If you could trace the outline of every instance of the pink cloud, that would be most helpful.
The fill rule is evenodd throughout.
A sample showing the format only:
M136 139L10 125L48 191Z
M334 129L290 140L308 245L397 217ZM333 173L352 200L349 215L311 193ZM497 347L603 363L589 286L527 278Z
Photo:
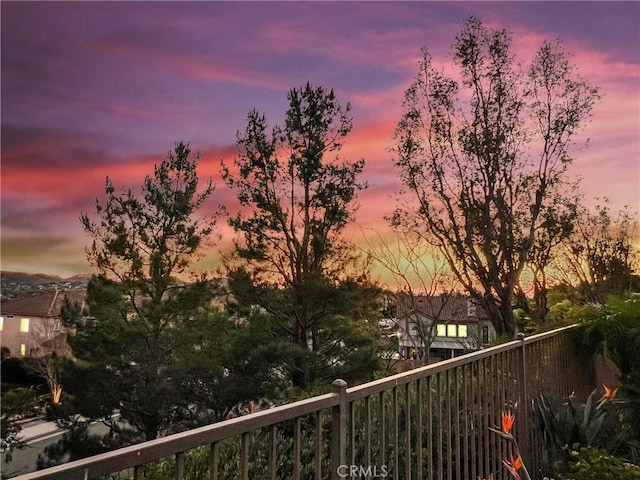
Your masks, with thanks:
M582 176L585 195L605 194L620 204L638 202L639 115L638 31L629 19L637 19L638 5L582 3L543 4L514 2L271 3L59 3L9 2L3 5L3 145L2 149L3 239L15 242L43 233L52 238L63 237L81 251L85 239L77 220L80 211L92 210L95 197L102 194L106 174L117 184L137 188L176 139L190 140L194 149L201 148L200 178L212 178L217 189L204 210L211 211L222 202L237 211L237 200L220 179L219 162L222 157L229 165L236 156L234 131L243 129L250 108L265 112L270 125L282 124L287 90L307 81L335 89L340 102L353 104L354 128L339 156L349 160L366 159L363 177L371 186L359 196L358 222L380 225L382 216L394 206L388 195L400 185L388 152L401 111L402 94L412 80L421 46L428 45L436 65L450 71L447 53L464 17L476 13L488 26L512 29L517 56L526 62L544 40L560 36L585 78L601 88L603 99L596 105L593 120L578 140L591 138L589 150L576 150L573 172ZM228 244L231 233L225 225L221 230ZM50 250L61 255L59 243ZM612 13L597 19L597 12Z

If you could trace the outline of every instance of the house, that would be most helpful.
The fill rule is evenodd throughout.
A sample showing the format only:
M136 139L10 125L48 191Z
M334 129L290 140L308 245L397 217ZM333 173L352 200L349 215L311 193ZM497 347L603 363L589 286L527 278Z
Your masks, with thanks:
M495 338L495 331L490 320L479 305L469 297L458 294L442 295L415 295L400 293L397 297L397 310L398 348L403 357L409 359L419 359L426 363L430 361L447 359L488 346Z
M60 290L56 289L21 298L4 301L0 305L0 340L3 358L8 356L21 357L40 357L54 352L64 355L70 355L70 350L66 340L67 335L60 318L60 313L65 297L84 306L86 294L83 290Z

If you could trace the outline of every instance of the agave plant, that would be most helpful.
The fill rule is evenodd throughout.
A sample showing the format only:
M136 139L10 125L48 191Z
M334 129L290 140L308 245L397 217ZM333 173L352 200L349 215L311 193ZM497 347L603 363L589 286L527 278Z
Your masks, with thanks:
M565 452L577 443L586 446L596 446L600 444L603 432L603 427L610 411L606 405L615 398L618 390L604 386L604 395L597 401L597 389L591 393L584 404L576 405L571 397L566 403L557 398L542 393L534 404L534 409L541 424L542 429L550 446L555 447L558 451Z
M544 430L547 436L560 451L568 451L573 444L578 443L591 447L599 437L608 412L605 406L614 399L618 390L604 386L604 393L600 399L596 401L597 389L592 392L584 404L575 406L572 399L563 404L543 394L535 404L535 409L542 422ZM488 428L493 432L499 435L512 444L515 454L508 459L502 459L503 464L514 480L531 480L531 477L523 461L517 441L512 432L516 417L510 412L501 412L501 428ZM491 474L486 480L492 480ZM551 480L546 476L543 480ZM479 476L477 480L482 480Z

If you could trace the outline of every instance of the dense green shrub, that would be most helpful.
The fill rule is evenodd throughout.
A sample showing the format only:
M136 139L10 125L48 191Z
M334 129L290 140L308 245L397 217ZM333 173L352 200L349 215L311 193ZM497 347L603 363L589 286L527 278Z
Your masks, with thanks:
M29 362L23 358L10 357L1 360L1 367L2 391L5 392L14 388L25 388L46 386L45 380L30 367Z
M640 443L640 294L629 294L610 296L606 304L598 307L598 315L588 316L582 321L583 343L583 349L592 352L604 352L614 361L620 370L621 395L625 398L625 407L627 420L634 434L636 442Z
M561 463L557 464L558 475L557 480L640 480L640 467L613 456L604 450L591 447L578 447L571 451L570 460L564 464Z

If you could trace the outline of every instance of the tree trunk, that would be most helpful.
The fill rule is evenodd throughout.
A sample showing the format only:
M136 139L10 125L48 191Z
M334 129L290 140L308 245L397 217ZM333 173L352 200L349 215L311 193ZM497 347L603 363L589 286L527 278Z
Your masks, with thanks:
M503 335L509 340L515 339L516 332L515 321L512 308L511 301L511 295L508 295L508 298L502 299L502 302L500 306L500 311L501 319L503 327Z
M307 330L305 327L305 318L300 319L300 315L296 315L294 329L294 343L299 347L299 352L296 358L292 359L291 365L292 383L294 387L302 389L306 388L309 383L309 364L307 356L308 347L307 338Z
M159 427L157 419L153 416L147 416L144 420L144 425L145 441L155 440L158 436Z
M515 339L515 324L513 312L511 304L511 295L506 294L506 298L496 299L492 296L486 296L481 299L481 304L485 312L491 321L496 331L498 337L504 336L509 340Z
M538 282L534 282L534 298L536 315L538 324L542 325L546 325L548 320L548 313L549 311L547 303L547 291L546 286Z

